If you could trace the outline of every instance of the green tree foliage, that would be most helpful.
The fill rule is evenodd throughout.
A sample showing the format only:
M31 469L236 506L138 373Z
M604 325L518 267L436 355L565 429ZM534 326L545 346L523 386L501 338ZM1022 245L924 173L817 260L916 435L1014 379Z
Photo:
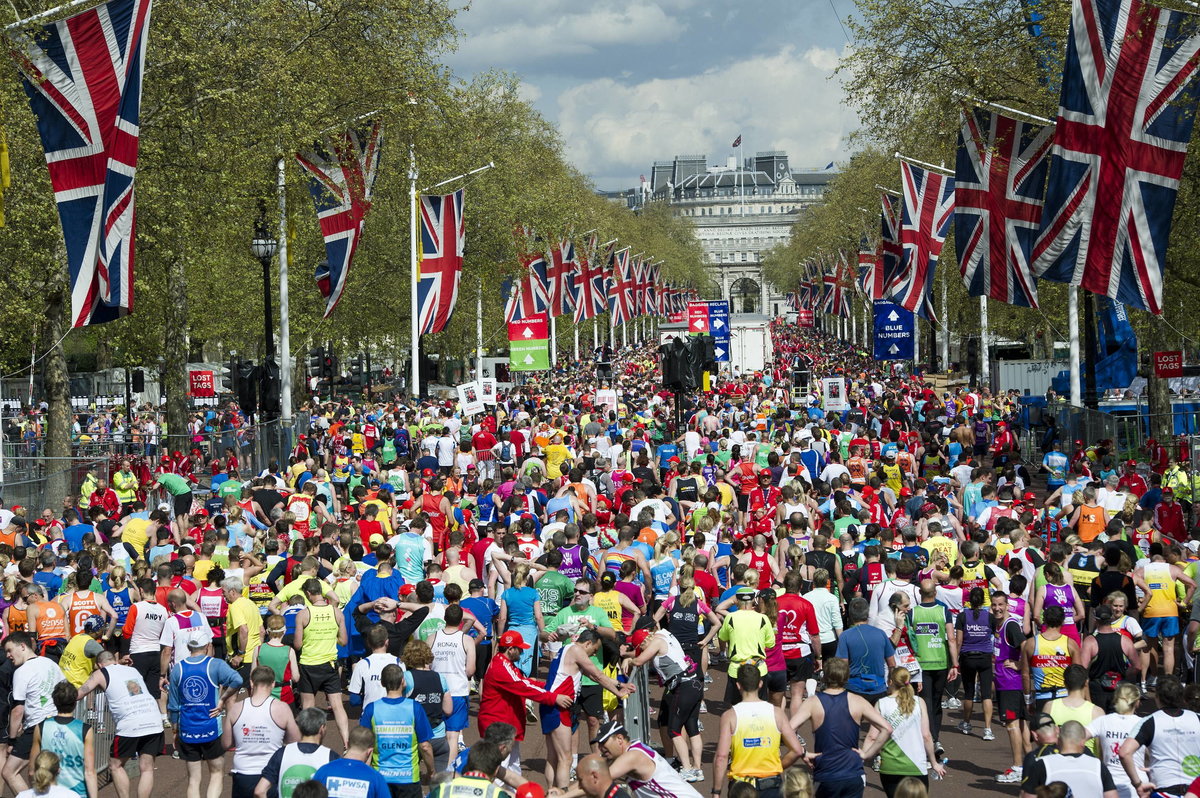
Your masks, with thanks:
M799 220L790 243L767 254L767 278L782 288L796 284L802 263L842 248L852 255L864 236L873 244L878 235L880 195L877 185L899 190L899 167L894 152L953 169L960 109L974 99L993 102L1052 119L1057 110L1059 80L1070 12L1070 0L1041 0L1036 7L1043 16L1040 37L1031 36L1026 3L1010 0L857 0L857 13L848 20L854 42L839 70L863 126L854 137L856 151L827 190L825 204ZM1170 342L1195 346L1200 334L1200 318L1188 310L1200 296L1200 233L1193 222L1200 199L1200 168L1194 151L1185 168L1166 267L1163 320L1135 312L1130 318L1140 335ZM989 325L993 334L1039 346L1041 342L1066 339L1066 286L1040 280L1038 311L989 302ZM979 300L966 296L951 232L937 266L934 306L941 312L941 284L947 283L947 324L956 334L971 335L979 330Z
M250 256L249 243L264 203L272 225L278 224L275 188L277 158L286 159L292 356L299 359L309 343L332 340L347 351L368 342L388 354L407 352L409 340L409 149L415 154L420 189L492 161L497 167L466 183L467 256L458 305L448 330L424 342L431 350L457 356L474 352L474 301L481 284L488 333L502 327L501 281L516 270L514 225L529 225L548 239L592 229L666 261L666 277L697 284L703 280L701 252L686 225L662 213L633 214L598 197L591 184L565 161L557 131L520 98L514 76L487 73L465 84L454 79L440 59L455 46L454 5L447 0L312 0L157 0L147 43L138 175L135 310L126 320L70 333L64 346L74 355L95 354L100 364L160 366L170 395L182 397L184 362L214 344L253 358L264 352L261 266ZM14 178L4 198L8 221L0 235L9 301L0 325L0 365L9 373L27 364L31 343L45 332L49 302L62 286L59 225L36 127L14 68L0 85ZM291 155L327 133L341 130L366 116L384 121L384 144L373 206L342 302L328 320L312 275L324 249L305 179ZM182 403L172 407L172 424L180 422ZM18 8L21 14L37 13L45 4Z

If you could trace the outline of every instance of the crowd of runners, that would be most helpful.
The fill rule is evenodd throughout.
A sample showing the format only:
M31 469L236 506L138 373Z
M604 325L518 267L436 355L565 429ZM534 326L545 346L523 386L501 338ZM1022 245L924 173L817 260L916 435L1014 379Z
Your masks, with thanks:
M702 781L718 796L858 796L873 768L888 798L924 796L944 773L957 734L1005 745L1011 762L994 779L1025 795L1200 796L1200 684L1196 679L1197 553L1188 450L1155 443L1123 463L1108 441L1059 441L1054 430L1024 431L1016 393L946 387L873 363L850 345L778 322L766 371L717 377L712 392L689 397L677 415L651 345L624 349L603 384L589 363L575 363L499 395L487 412L467 418L453 402L315 404L288 460L249 475L233 450L166 454L138 473L128 462L86 478L62 510L12 507L0 511L4 661L0 666L0 702L8 721L0 775L16 794L97 796L96 719L106 707L116 726L109 767L118 798L153 796L156 757L185 761L188 798L218 798L231 771L234 798L490 798L504 793L696 798ZM844 377L850 410L831 414L795 374ZM651 695L651 735L631 734L627 702ZM535 771L521 754L526 733L545 735L546 755ZM705 751L704 724L719 730L715 751Z

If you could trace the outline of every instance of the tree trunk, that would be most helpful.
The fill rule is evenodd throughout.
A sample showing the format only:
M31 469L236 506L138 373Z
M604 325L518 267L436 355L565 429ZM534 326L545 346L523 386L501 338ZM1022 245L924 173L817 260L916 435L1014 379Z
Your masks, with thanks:
M73 487L70 483L69 459L72 455L70 436L71 420L68 366L61 340L65 327L66 308L64 306L66 277L64 268L63 279L58 288L48 294L47 321L44 327L42 347L45 352L43 385L48 406L45 436L46 444L45 453L48 458L65 458L60 460L52 460L48 472L44 506L57 509L63 498L71 494ZM27 508L32 512L42 508Z
M170 435L180 435L185 432L188 409L186 365L188 354L187 329L188 320L187 287L184 260L176 255L168 264L166 286L168 307L172 308L172 318L165 327L161 386L166 395L167 431ZM164 438L163 449L171 448L172 444Z

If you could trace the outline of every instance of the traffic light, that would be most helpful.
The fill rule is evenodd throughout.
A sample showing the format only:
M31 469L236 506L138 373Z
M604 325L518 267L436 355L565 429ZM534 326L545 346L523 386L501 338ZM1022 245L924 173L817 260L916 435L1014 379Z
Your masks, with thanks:
M311 378L323 378L325 374L326 356L325 348L323 346L310 349L308 353L306 375Z
M263 414L276 415L281 411L281 396L280 373L278 365L272 360L266 360L258 369L260 388L259 409Z
M359 353L349 365L349 386L350 390L361 390L366 384L366 372L363 354Z
M236 372L238 376L236 393L239 406L244 413L251 414L258 410L258 370L252 361L237 361L238 368Z
M241 375L241 362L236 358L231 358L223 368L222 375L222 385L224 389L233 394L240 397Z

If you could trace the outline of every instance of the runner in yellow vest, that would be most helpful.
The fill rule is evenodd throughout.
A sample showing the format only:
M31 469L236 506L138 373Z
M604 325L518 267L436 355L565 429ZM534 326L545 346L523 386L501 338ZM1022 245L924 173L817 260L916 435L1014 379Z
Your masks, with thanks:
M307 605L297 613L293 645L299 653L300 669L298 687L302 708L314 707L317 692L326 694L344 745L348 743L349 725L343 701L341 679L336 667L337 647L347 645L348 637L342 612L324 597L320 580L316 578L308 578L303 585Z
M68 682L77 688L84 684L95 668L94 660L104 649L99 640L104 634L106 624L100 616L94 614L83 622L83 631L73 636L66 645L60 658L59 665Z

